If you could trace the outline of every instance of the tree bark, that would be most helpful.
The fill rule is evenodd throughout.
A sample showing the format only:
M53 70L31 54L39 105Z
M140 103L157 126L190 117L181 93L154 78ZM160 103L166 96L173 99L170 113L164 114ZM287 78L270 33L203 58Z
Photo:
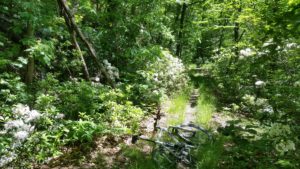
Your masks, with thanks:
M178 39L176 47L176 55L179 57L181 57L182 51L182 44L183 32L185 17L186 12L187 8L188 7L186 3L183 3L182 5L180 17L180 26L179 24L180 29L179 27Z
M238 56L239 54L239 49L237 45L239 43L240 39L240 25L239 23L235 21L234 26L234 35L233 39L234 37L235 49L235 55ZM240 14L242 10L241 6L241 2L239 0L239 3L237 9L238 14Z
M27 70L25 78L26 84L29 85L33 82L35 66L35 61L33 56L29 56L27 53L28 61L27 66ZM27 32L26 34L27 38L33 38L34 34L34 29L32 24L29 20L28 23Z

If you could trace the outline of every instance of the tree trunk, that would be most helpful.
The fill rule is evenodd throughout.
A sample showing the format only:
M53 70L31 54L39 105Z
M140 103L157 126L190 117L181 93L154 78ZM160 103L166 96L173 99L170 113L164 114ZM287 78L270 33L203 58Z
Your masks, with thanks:
M179 4L177 4L176 11L176 16L174 22L173 28L174 32L178 33L177 32L177 23L179 22L181 11L181 5ZM169 42L169 48L172 48L173 44L173 42L171 39Z
M27 55L28 59L27 68L27 69L25 77L26 84L29 85L33 82L35 66L35 61L33 56L29 56L28 52ZM29 20L28 22L27 28L27 32L26 34L27 38L33 38L34 34L34 29L32 24Z
M240 40L240 25L239 23L235 21L234 26L234 35L233 39L234 37L235 49L235 54L237 58L239 54L239 50L238 46L237 46ZM239 0L239 3L237 9L238 14L240 14L242 10L241 6L241 2Z
M186 12L187 8L188 7L186 3L183 3L182 5L180 17L180 23L179 28L178 39L176 49L176 55L179 57L181 57L182 51L182 44L183 32L185 17Z

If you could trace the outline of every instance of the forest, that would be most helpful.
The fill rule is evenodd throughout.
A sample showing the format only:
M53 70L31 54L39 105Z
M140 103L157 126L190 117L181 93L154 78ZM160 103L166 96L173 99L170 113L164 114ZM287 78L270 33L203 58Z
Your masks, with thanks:
M300 169L300 0L0 0L0 168L9 169L159 169Z

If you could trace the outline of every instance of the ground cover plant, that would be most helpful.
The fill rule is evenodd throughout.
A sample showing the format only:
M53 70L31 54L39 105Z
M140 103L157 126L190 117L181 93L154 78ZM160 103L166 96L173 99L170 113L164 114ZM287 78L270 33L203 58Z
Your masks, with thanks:
M167 126L191 122L204 127L212 134L214 141L204 143L191 153L195 162L194 168L300 168L299 140L300 108L300 23L300 0L128 0L11 0L0 2L0 168L46 168L67 166L71 167L106 168L146 168L145 163L150 168L179 166L176 162L170 166L155 163L151 155L152 144L143 143L134 146L129 142L132 135L156 136L157 126ZM203 142L200 138L195 142Z

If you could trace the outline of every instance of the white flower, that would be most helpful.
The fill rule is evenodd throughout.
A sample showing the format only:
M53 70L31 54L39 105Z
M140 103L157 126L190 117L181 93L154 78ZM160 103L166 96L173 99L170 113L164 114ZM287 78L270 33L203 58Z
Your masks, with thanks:
M5 130L1 130L0 133L0 135L3 135L7 133L7 131Z
M225 111L229 111L232 110L228 107L223 107L223 110Z
M270 39L264 43L263 46L264 47L270 46L270 45L274 44L273 39Z
M21 104L17 104L12 110L14 114L15 115L19 116L23 116L29 113L30 111L29 107L25 105Z
M23 128L18 129L20 130L29 131L27 132L32 132L34 129L36 127L28 124L25 124L21 127Z
M158 90L154 90L153 93L155 95L159 95L159 91Z
M23 127L25 124L23 121L24 120L19 120L21 119L17 120L9 121L4 124L4 128L7 130L15 129Z
M253 49L247 48L245 49L244 49L240 51L240 55L247 57L252 55L255 53L251 50Z
M27 131L19 131L15 133L14 136L17 140L23 141L28 138L29 134Z
M262 110L267 113L272 114L274 113L274 110L272 106L268 105Z
M290 43L286 44L286 47L290 49L292 48L296 48L299 47L297 43Z
M109 65L109 64L108 60L104 59L103 62L105 65Z
M119 72L117 68L111 65L111 63L109 63L106 59L104 60L103 61L104 65L106 70L107 70L107 74L111 77L110 78L114 80L114 79L119 78Z
M265 82L260 80L259 80L255 82L255 85L259 87L260 86L264 86L265 84Z
M15 153L16 152L9 152L8 154L1 157L0 160L0 167L2 167L7 164L13 161L17 156Z
M4 125L5 130L10 131L8 130L13 130L13 129L17 131L23 130L25 131L32 132L34 130L34 126L28 125L30 124L25 124L23 120L19 119L18 120L14 120L6 122Z
M119 71L118 70L114 71L114 74L113 75L117 78L119 78Z
M62 119L66 116L63 114L58 114L54 117L57 119Z
M35 120L40 118L41 114L37 111L35 110L33 110L29 112L25 117L25 122L27 123Z

